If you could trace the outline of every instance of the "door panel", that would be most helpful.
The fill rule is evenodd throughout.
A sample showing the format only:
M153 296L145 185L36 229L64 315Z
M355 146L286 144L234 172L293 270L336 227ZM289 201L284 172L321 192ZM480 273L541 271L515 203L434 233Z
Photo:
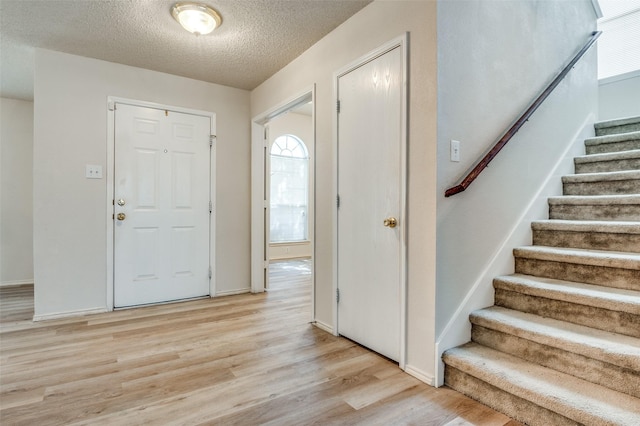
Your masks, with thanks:
M338 214L338 286L340 297L338 308L338 332L398 362L400 355L401 240L404 224L399 222L396 227L384 226L384 220L390 218L401 218L402 87L402 49L398 47L338 78L338 91L340 106L338 117L338 192L340 199Z
M209 294L209 238L210 150L209 145L210 119L206 117L142 107L118 104L115 115L115 145L114 210L115 214L114 239L114 305L118 307L161 302L201 296ZM126 216L120 221L117 216L121 212ZM125 205L118 205L120 199Z

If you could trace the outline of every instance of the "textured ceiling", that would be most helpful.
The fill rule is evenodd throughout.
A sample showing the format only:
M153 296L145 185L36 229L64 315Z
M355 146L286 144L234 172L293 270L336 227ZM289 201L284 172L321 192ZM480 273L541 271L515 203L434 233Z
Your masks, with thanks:
M0 0L0 96L28 100L33 99L33 66L34 48L42 48L134 66L248 90L253 89L295 58L371 1L365 0L199 0L219 10L223 20L222 25L211 34L197 37L183 30L169 13L174 0Z

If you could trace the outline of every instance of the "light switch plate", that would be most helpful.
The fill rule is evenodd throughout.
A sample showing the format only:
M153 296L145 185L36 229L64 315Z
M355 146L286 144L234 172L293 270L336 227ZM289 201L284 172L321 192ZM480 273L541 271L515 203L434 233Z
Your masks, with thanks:
M450 151L450 161L455 162L460 162L460 142L456 140L451 140Z
M91 179L100 179L103 177L102 166L100 165L86 165L86 175L85 173L86 178Z

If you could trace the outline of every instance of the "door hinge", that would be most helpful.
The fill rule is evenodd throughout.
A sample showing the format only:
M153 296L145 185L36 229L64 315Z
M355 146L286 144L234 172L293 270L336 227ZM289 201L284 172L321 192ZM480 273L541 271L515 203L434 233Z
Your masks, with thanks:
M212 270L211 265L208 270L208 276L210 280L212 277Z
M266 209L268 207L267 200L263 200L263 208Z
M209 212L212 213L213 205L212 206L212 201L210 201L209 204Z
M341 105L341 104L340 100L337 100L336 103L336 109L337 113L340 113Z
M114 111L116 110L116 106L115 102L108 102L108 110L110 111Z
M338 304L340 301L340 291L338 287L336 290L336 300Z
M336 204L337 208L340 208L340 197L338 194L336 197Z
M214 139L218 138L217 137L216 135L210 135L209 141L210 145L210 147L213 147Z
M268 268L269 264L269 263L268 261L264 261L263 268L266 268L264 269Z

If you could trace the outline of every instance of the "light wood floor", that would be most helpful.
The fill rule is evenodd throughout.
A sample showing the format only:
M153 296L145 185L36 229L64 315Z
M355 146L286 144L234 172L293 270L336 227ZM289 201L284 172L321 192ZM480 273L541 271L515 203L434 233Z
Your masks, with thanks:
M173 425L217 424L222 425L339 425L518 425L514 421L449 389L429 387L398 369L397 365L343 338L337 338L309 324L310 275L302 263L295 266L280 264L272 267L272 288L268 293L239 295L133 309L81 317L33 323L33 286L0 288L0 424L5 425L55 425L86 424L132 425L136 424Z

